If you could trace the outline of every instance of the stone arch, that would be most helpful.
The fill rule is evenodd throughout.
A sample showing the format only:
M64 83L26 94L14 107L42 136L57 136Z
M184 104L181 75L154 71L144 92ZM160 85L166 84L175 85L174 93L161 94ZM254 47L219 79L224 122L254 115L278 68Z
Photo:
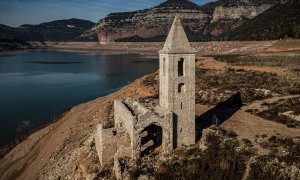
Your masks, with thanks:
M143 130L147 127L153 124L154 124L163 128L163 129L166 128L164 123L163 119L153 118L151 118L146 121L139 121L137 125L139 128L139 130L135 132L139 134L142 133Z
M161 151L162 150L165 154L166 153L171 151L173 147L172 142L173 144L173 137L172 135L173 131L172 118L171 120L172 114L170 114L172 113L168 114L166 120L165 118L157 119L158 118L151 119L151 118L146 120L148 121L143 121L136 125L139 127L135 133L135 137L139 137L138 138L134 140L134 145L136 142L135 151L135 157L138 158L147 154L148 153L142 152L148 147L142 147L145 143L144 141L148 139L142 140L142 138L148 135L147 133L143 134L145 129L150 128L154 126L160 128L156 130L156 134L158 131L159 136L161 137L161 141L158 140L158 145L156 148L154 145L154 149L151 150L157 149L158 147L162 147ZM152 144L147 144L150 145Z
M183 83L179 83L178 86L178 93L182 93L183 92L184 94L185 90L185 84Z
M141 152L140 154L142 157L148 154L149 154L157 148L161 146L162 146L163 138L163 128L160 126L154 123L144 128L140 134L141 140Z
M177 94L178 96L178 85L182 83L184 84L185 88L185 92L188 92L189 90L190 85L193 83L190 78L185 77L182 77L178 78L174 78L171 82L172 87L174 91L173 92L175 96Z

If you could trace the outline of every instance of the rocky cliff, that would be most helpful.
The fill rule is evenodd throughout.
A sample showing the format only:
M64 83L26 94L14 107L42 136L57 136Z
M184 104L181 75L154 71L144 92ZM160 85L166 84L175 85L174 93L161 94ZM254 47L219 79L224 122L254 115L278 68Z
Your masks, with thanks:
M190 40L195 41L208 40L223 33L233 29L262 13L278 2L277 0L273 1L269 0L265 1L259 0L220 0L216 2L210 3L200 6L188 0L169 0L155 7L138 11L118 13L112 13L102 19L90 30L81 35L81 37L89 37L97 34L100 43L104 44L108 42L123 41L163 41L170 27L172 21L176 13L180 14L183 20L183 24Z
M279 39L288 37L293 38L300 38L300 1L288 0L282 0L281 3L274 6L267 10L266 12L259 15L252 20L246 23L230 32L223 34L222 37L231 40L266 40Z
M191 2L187 1L169 0L153 8L139 11L120 13L114 13L110 14L106 17L100 20L95 27L91 30L90 34L97 33L100 43L118 41L124 41L125 38L138 37L145 39L150 38L157 41L160 36L165 36L169 29L172 21L178 10L184 20L184 22L186 27L194 32L200 32L209 20L210 16L202 11L200 6Z

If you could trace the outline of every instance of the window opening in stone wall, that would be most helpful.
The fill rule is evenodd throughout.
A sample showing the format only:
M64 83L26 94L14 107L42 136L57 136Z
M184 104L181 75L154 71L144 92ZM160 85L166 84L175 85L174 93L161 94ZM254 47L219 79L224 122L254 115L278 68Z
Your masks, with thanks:
M162 145L162 127L158 126L154 124L152 124L144 129L141 133L141 155L142 157L148 154L149 154L154 151L154 150Z
M183 83L179 83L178 86L178 93L185 92L185 84Z
M181 111L183 108L183 103L181 101Z
M167 59L163 58L163 63L162 67L163 65L162 71L163 69L163 76L165 76L166 72L165 73L166 69L166 60Z
M178 76L183 76L184 74L184 60L185 59L181 58L180 59L178 62Z

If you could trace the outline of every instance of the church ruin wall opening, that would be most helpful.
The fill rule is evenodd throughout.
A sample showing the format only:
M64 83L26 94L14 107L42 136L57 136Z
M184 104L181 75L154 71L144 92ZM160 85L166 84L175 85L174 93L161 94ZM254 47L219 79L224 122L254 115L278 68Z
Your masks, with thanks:
M163 76L165 76L166 72L166 58L163 58L163 66L162 64L163 68L162 66L163 73Z
M179 76L184 76L184 58L180 58L178 62L178 76L181 77Z
M185 92L185 84L183 83L179 83L178 86L178 93Z
M162 145L163 133L163 129L162 127L155 124L151 124L145 128L144 129L141 133L141 157L143 157L148 154L149 154Z

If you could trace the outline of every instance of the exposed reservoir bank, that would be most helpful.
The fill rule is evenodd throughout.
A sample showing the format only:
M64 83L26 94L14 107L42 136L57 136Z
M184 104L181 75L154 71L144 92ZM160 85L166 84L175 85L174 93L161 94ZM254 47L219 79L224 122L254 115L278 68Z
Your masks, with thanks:
M12 140L19 134L25 133L44 124L48 123L52 120L59 114L78 104L106 95L117 90L143 75L152 73L158 69L158 62L156 58L151 58L135 54L128 54L106 55L98 53L70 52L65 52L42 50L34 50L8 55L4 55L0 56L0 130L2 134L0 138L0 144L3 145Z

